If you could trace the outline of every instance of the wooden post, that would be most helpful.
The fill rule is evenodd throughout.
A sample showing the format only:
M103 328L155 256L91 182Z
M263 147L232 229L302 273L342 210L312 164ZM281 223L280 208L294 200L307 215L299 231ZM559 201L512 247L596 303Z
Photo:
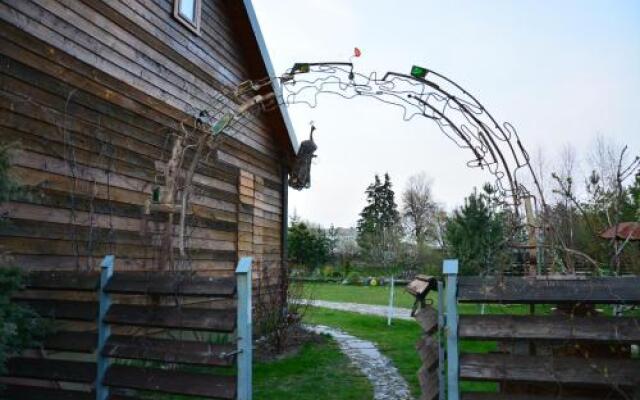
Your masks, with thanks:
M526 197L524 201L526 215L529 250L528 249L529 257L529 269L528 274L534 276L539 273L541 266L537 265L537 261L538 260L537 253L538 248L537 245L537 237L536 235L537 231L531 198L532 197ZM534 261L536 264L535 266L533 265Z
M536 248L537 246L536 254L536 258L537 274L542 275L544 271L543 270L545 261L544 254L544 240L545 242L544 233L544 226L541 221L539 227L538 227L536 239Z
M95 385L96 391L96 400L106 400L109 396L109 388L103 384L103 380L109 365L109 359L102 354L105 345L110 335L110 326L105 322L105 318L111 304L111 299L109 294L104 290L113 273L114 255L106 255L101 264L101 273L99 293L99 311L97 324L98 332L98 344L96 352L97 356L97 369Z
M252 337L252 272L251 274L252 261L252 257L242 257L239 262L236 270L237 284L237 366L237 400L252 400L252 352L253 348Z
M452 259L443 261L443 270L446 280L446 325L447 349L448 400L459 400L459 361L458 338L458 323L457 300L457 285L458 263L458 259Z

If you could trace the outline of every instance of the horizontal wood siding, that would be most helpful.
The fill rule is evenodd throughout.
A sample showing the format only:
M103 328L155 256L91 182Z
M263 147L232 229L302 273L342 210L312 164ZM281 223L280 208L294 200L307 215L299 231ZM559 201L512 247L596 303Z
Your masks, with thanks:
M223 94L250 77L256 69L247 65L244 45L237 35L226 1L203 0L201 35L195 35L172 17L172 0L105 1L95 0L7 0L0 3L0 143L18 142L12 153L12 177L26 189L12 201L0 205L0 212L13 220L0 227L0 248L11 253L16 263L29 270L94 270L105 253L116 253L116 270L152 270L157 269L161 235L167 219L167 213L144 214L144 207L155 187L164 185L163 170L170 157L173 134L180 131L181 121L192 126L192 116L202 109L221 111L235 101ZM193 180L195 185L188 225L189 267L203 274L231 276L239 255L250 255L256 257L256 280L270 276L279 277L282 261L283 180L282 175L283 151L274 136L272 120L259 113L233 128L214 156L200 162Z

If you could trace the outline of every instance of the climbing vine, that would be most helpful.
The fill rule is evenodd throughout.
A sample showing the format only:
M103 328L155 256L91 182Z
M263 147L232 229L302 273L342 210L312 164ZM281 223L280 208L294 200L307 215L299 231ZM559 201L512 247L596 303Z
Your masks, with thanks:
M36 343L44 335L44 325L35 312L28 308L11 301L11 296L22 287L23 276L21 271L15 267L9 267L10 261L2 249L0 249L0 375L5 371L5 365L7 358L20 352L25 348ZM10 178L8 173L10 165L9 156L9 150L13 145L0 144L0 202L9 201L20 189ZM2 218L0 224L6 224L10 223Z

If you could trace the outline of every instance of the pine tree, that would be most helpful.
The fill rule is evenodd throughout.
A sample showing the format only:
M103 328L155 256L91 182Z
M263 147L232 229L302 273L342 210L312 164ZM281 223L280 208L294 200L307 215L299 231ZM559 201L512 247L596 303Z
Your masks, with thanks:
M397 205L395 201L395 194L393 190L389 175L385 172L385 181L380 190L382 202L381 213L382 225L386 228L397 227L400 219L400 216Z
M326 232L326 236L329 255L331 260L335 262L336 255L338 242L338 231L332 222L329 228Z
M362 211L357 225L358 235L357 241L365 256L371 261L385 265L395 259L401 235L400 222L400 216L395 199L395 195L389 175L385 174L383 184L376 173L373 183L368 186L365 192L367 199L367 204Z
M329 259L329 245L324 230L318 227L313 227L308 224L297 219L293 220L288 229L288 236L287 234L289 260L296 264L305 266L311 271L319 267Z
M492 208L492 191L487 189L492 186L485 186L484 193L479 193L475 190L466 198L463 206L459 209L454 211L453 215L448 219L445 233L449 256L460 260L461 268L460 274L477 274L490 272L497 268L504 251L505 228L504 223L504 215Z

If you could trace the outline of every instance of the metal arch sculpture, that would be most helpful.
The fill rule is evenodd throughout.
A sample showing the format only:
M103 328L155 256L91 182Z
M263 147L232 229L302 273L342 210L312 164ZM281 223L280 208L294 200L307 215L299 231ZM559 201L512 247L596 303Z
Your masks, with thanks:
M318 96L322 94L332 94L349 99L361 96L370 97L403 109L403 118L406 122L418 116L433 120L445 134L458 146L471 152L474 157L466 164L470 167L486 169L495 177L495 184L505 205L512 206L515 213L519 214L518 210L525 198L537 198L526 187L521 176L523 171L528 172L537 192L541 205L545 204L538 180L530 162L529 156L522 144L514 127L508 122L500 124L476 98L458 84L440 73L420 67L413 67L410 74L388 72L381 77L374 73L367 75L355 72L352 62L324 62L320 63L297 63L280 78L282 93L277 95L279 103L288 105L295 104L306 104L313 108L317 105Z
M352 62L323 62L319 63L297 63L280 77L269 76L255 81L246 81L235 87L225 87L216 95L209 109L203 110L194 109L181 123L181 131L175 134L168 165L175 166L163 172L165 181L169 182L165 195L148 202L144 212L149 212L154 208L171 214L180 212L179 247L184 258L185 223L194 172L200 159L206 158L221 145L225 138L237 136L245 125L252 123L251 114L293 104L306 104L314 108L320 94L334 94L344 98L371 97L379 101L396 106L403 110L403 120L408 121L419 115L433 121L456 145L471 152L473 157L466 165L486 169L495 177L497 192L503 206L512 208L510 241L516 238L525 225L528 229L528 248L542 248L544 237L543 218L536 224L530 200L536 198L523 183L521 176L523 170L528 172L536 188L542 215L546 208L543 194L527 153L522 144L514 127L508 123L500 124L474 96L450 79L434 71L414 66L410 74L388 72L381 77L374 73L367 75L355 72ZM309 187L310 167L316 148L312 136L300 150L289 180L290 186L299 190ZM183 178L180 166L187 151L192 152L191 162ZM524 204L527 218L523 223L518 209ZM180 189L182 193L179 205L175 197ZM356 57L360 54L356 48Z

